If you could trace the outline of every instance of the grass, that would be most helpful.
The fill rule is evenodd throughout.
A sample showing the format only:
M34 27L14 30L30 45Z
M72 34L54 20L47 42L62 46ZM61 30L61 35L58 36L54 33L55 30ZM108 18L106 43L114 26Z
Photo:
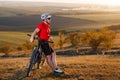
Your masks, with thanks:
M0 31L0 44L1 46L5 44L9 44L13 47L15 48L24 43L25 43L25 41L29 40L29 37L26 35L29 33L26 32L16 32L4 31ZM120 34L117 34L117 36L115 40L115 44L118 45L120 44ZM58 40L58 36L57 35L53 35L53 38L55 46L57 45ZM32 32L28 32L30 33Z
M15 47L22 44L27 40L28 40L27 33L23 32L14 32L4 31L2 32L1 30L0 34L0 38L1 36L0 41L0 45L7 44L9 44Z
M25 43L25 41L29 40L29 37L26 35L29 33L25 32L16 32L4 31L0 31L0 45L9 44L13 47L16 47L24 43ZM57 44L58 38L58 37L53 35L54 40L55 44ZM31 33L33 32L28 32Z
M104 56L96 55L87 56L88 55L84 56L73 56L69 57L65 56L57 56L57 60L59 68L65 71L65 73L61 75L56 75L52 73L51 74L51 69L45 64L42 69L38 70L35 70L31 72L31 76L29 77L25 77L25 69L28 64L29 60L29 58L28 57L24 58L16 58L0 59L0 73L1 79L18 80L119 80L120 78L120 56L116 56L108 55Z

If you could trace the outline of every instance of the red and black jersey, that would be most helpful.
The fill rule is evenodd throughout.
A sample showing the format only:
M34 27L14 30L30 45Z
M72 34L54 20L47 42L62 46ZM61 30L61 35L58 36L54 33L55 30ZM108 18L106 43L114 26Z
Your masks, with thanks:
M38 32L38 37L44 40L48 40L50 36L50 25L43 22L39 24L38 24L36 28L37 28L41 31Z

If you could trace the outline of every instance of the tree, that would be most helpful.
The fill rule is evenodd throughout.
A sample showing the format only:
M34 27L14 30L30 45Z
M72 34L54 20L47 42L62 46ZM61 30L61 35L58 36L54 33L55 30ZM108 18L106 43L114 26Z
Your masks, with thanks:
M82 42L85 43L89 44L90 47L91 45L92 51L96 52L98 49L98 48L100 45L102 41L100 32L98 32L94 30L89 30L91 31L88 31L82 35Z
M80 42L80 32L71 32L73 33L69 33L66 38L66 42L73 44L71 45L73 46L78 46Z
M74 46L76 50L77 54L78 53L79 45L81 41L80 37L81 39L81 33L79 32L71 32L70 34L69 32L65 40L66 42L72 44L72 46Z
M60 48L61 49L62 49L65 42L65 36L63 32L61 30L58 34L59 39L58 44L58 45Z
M106 28L100 30L102 39L102 44L101 44L104 49L109 50L111 48L112 48L114 41L114 40L116 37L116 33L111 30L110 30Z
M115 32L112 31L108 29L105 28L98 31L94 30L92 30L88 31L83 34L82 37L82 42L85 43L89 44L89 46L91 46L93 52L97 52L98 51L98 47L102 46L104 49L109 49L113 46L113 42L116 36Z

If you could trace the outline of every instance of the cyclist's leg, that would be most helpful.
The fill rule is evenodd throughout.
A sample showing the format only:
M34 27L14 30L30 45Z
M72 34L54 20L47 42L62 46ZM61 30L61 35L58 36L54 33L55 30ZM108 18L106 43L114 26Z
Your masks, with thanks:
M56 67L54 65L52 61L52 56L51 55L47 55L46 58L47 64L52 68L50 69L55 70Z
M56 60L56 56L55 53L51 53L51 54L46 56L47 61L48 65L52 68L53 72L58 73L65 73L63 71L57 68Z
M53 71L59 73L63 73L63 71L62 71L57 68L56 59L56 55L53 50L49 45L50 44L45 44L41 46L46 57L47 62L50 67L51 67Z
M57 67L56 57L56 53L54 51L51 55L51 59L54 66L55 67L53 71L55 72L53 73L65 73Z
M53 71L55 69L54 65L52 61L52 54L50 54L54 52L53 51L51 47L50 47L48 43L43 43L41 46L42 50L44 53L45 54L47 63L52 69Z
M53 64L56 69L57 67L56 57L56 53L54 51L51 55L51 59Z

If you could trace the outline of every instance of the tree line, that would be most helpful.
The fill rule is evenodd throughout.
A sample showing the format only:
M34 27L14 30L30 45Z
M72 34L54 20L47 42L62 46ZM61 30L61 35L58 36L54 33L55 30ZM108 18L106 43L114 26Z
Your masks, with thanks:
M115 38L116 38L116 33L109 29L105 28L104 29L96 30L89 30L85 32L76 31L74 32L70 32L66 34L68 35L65 35L63 31L59 32L59 39L58 44L60 49L62 49L65 43L71 44L76 50L77 53L78 51L78 49L82 46L80 45L86 46L84 45L91 47L91 51L97 53L100 49L103 50L109 50L113 47Z
M70 45L76 49L76 51L77 53L82 44L82 46L86 46L84 45L91 47L91 51L96 52L100 49L108 50L112 48L113 46L114 40L116 37L116 33L109 29L105 28L104 29L96 30L89 30L84 32L78 31L66 32L68 31L59 31L58 34L58 38L59 38L57 42L57 43L56 47L57 45L61 50L65 44L69 44ZM27 41L23 44L18 46L16 50L17 51L22 51L29 50L33 49L34 45L34 44L32 44L28 41ZM0 52L6 53L5 54L7 57L9 53L9 52L14 51L11 45L7 44L8 45L4 45L0 48ZM37 42L34 43L36 44Z

